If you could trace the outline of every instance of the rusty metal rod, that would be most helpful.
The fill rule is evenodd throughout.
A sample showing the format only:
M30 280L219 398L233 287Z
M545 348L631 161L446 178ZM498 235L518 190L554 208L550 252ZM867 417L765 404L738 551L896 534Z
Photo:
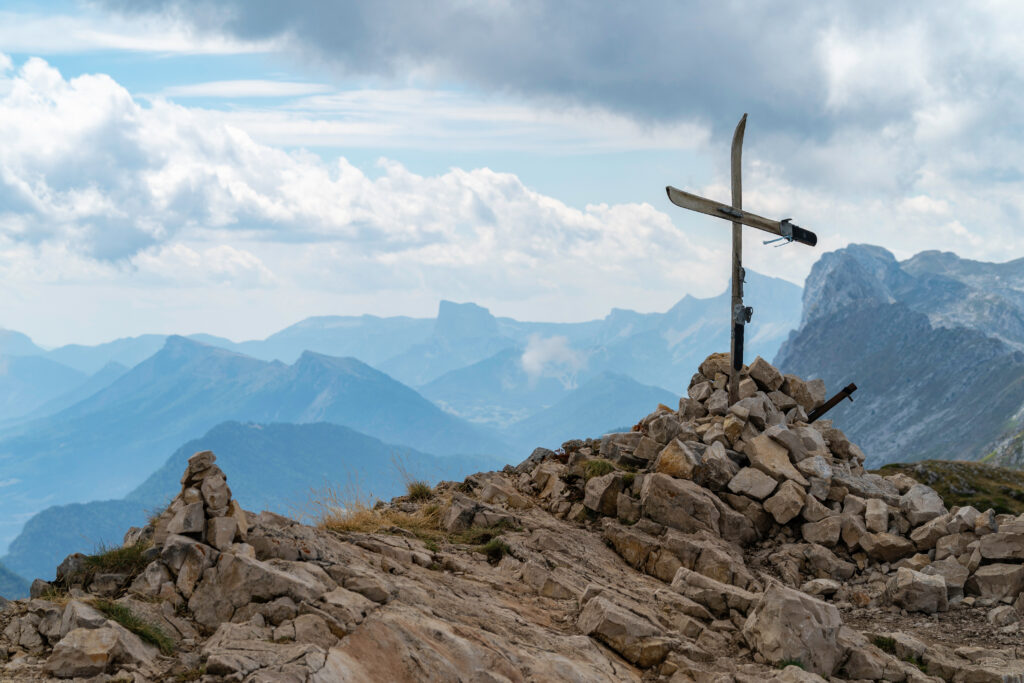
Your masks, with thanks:
M853 383L851 383L819 407L814 409L808 416L808 422L812 423L824 415L844 399L848 398L852 401L851 394L857 390L857 386Z

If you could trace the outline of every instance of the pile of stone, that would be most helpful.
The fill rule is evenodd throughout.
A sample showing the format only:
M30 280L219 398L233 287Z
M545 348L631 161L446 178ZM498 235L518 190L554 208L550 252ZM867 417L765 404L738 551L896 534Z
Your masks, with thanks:
M704 596L715 603L701 603L720 618L731 617L750 648L763 651L751 607L773 580L845 608L894 606L902 611L932 614L959 605L989 608L988 622L1015 631L1024 609L1024 519L966 507L947 510L936 491L903 475L883 477L863 470L864 453L827 419L808 424L806 415L825 401L824 383L782 374L761 358L743 369L738 403L727 405L728 355L715 354L702 363L677 411L662 405L630 431L563 445L562 453L535 452L528 473L521 468L519 485L537 496L552 514L582 523L598 515L605 540L634 567L671 584L689 597ZM611 461L617 470L587 478L594 460ZM780 662L794 640L784 639L764 657ZM836 667L814 666L817 673L836 674L842 661L836 657ZM772 580L753 577L752 564Z
M311 681L416 680L737 681L1024 681L1024 647L1018 651L1024 605L1024 519L968 507L948 509L935 491L902 475L882 477L863 470L864 454L828 421L807 422L808 413L824 401L824 384L782 374L760 358L742 371L741 400L730 407L726 398L726 355L707 358L676 409L661 405L630 432L565 443L558 452L539 448L520 465L439 485L430 500L396 499L376 511L390 522L375 532L337 531L303 525L270 512L246 513L234 500L211 452L190 458L178 497L149 526L127 533L126 547L144 548L145 568L131 574L76 582L84 558L68 557L55 584L35 583L33 599L0 605L0 679L87 678L94 680ZM166 655L97 610L99 596L115 602L166 633L175 651ZM501 543L476 546L469 539L497 538Z

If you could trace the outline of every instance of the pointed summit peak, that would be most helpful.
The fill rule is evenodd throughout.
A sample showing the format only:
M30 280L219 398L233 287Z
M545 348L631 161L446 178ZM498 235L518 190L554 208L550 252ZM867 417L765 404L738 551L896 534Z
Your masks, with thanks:
M476 338L498 336L499 334L496 320L487 309L471 302L461 304L446 300L441 300L435 328L435 336L449 338Z

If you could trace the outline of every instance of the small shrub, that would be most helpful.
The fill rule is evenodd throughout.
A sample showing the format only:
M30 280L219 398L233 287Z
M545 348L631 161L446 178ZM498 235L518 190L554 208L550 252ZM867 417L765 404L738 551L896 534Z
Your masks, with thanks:
M486 543L476 548L476 551L481 553L487 556L489 562L496 565L505 555L510 553L510 549L508 545L499 538L495 537Z
M160 628L141 619L126 606L106 599L96 599L91 605L112 620L139 636L142 640L158 647L161 653L165 655L171 655L174 651L174 642Z
M588 481L592 478L602 476L614 471L616 468L610 461L602 459L596 459L587 462L584 467L584 479Z
M795 666L801 669L804 669L804 666L800 660L794 659L784 659L777 663L777 668L784 669L789 666Z
M433 495L433 488L427 483L423 481L411 481L406 484L407 495L413 500L421 501L430 499Z

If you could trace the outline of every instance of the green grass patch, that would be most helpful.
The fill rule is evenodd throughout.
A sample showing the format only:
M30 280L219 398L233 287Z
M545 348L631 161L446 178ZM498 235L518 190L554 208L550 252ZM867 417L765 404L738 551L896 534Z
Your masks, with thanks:
M503 522L492 526L485 527L475 526L461 532L457 532L450 535L447 540L453 544L457 544L478 546L486 544L507 531L518 531L519 528L507 522Z
M923 673L927 673L927 667L925 663L922 658L914 656L908 656L903 660L919 669Z
M140 618L126 606L107 599L100 598L92 602L92 606L117 623L139 636L142 640L158 647L161 653L165 655L171 655L175 649L173 640L166 635L158 626L149 623Z
M777 669L784 669L789 666L795 666L803 670L805 668L803 664L800 660L796 659L783 659L777 663Z
M584 468L584 479L587 481L595 477L603 476L616 470L615 465L609 461L604 459L594 459L585 463Z
M872 644L879 648L881 650L889 654L895 654L895 640L891 637L875 635L871 640Z
M505 555L510 553L510 549L508 545L498 537L491 539L486 543L475 548L476 551L485 555L490 563L497 564Z
M145 556L145 552L153 545L148 540L132 546L112 548L100 547L99 552L85 557L79 570L66 577L62 588L68 588L73 585L88 585L97 574L122 573L134 577L141 573L150 561Z
M875 471L882 476L903 473L935 489L948 506L972 506L981 511L991 508L998 514L1024 514L1024 471L975 462L930 460L913 463L895 463L886 465Z
M206 665L204 664L199 667L189 669L185 671L178 673L174 678L175 683L187 683L201 680L206 673Z

